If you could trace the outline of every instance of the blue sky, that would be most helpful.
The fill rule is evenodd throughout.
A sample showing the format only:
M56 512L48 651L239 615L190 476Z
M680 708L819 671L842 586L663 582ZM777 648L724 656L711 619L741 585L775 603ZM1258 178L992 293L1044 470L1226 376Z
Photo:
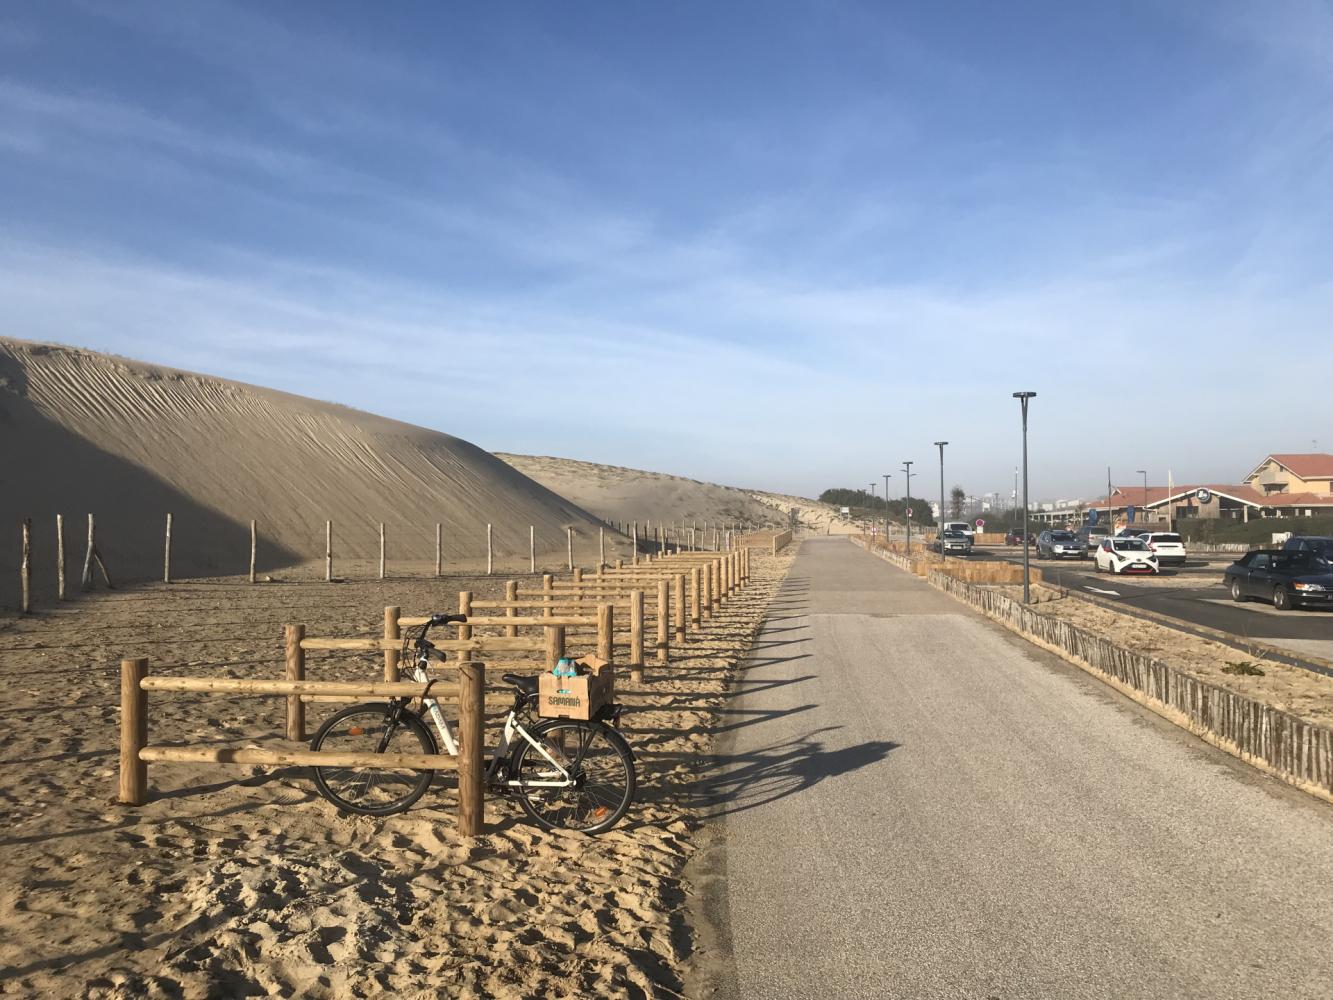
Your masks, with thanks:
M0 8L0 333L86 346L333 400L457 434L490 449L563 455L801 494L866 482L910 459L936 483L934 440L949 439L947 478L976 493L1009 488L1020 447L1015 389L1035 389L1030 438L1034 495L1093 495L1111 466L1116 479L1236 481L1269 451L1333 450L1333 7L1327 2L1174 2L509 4L13 3Z

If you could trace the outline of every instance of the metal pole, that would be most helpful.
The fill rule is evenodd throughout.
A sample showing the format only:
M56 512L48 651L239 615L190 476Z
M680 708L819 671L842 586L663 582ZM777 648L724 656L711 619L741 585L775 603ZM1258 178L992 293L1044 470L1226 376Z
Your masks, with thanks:
M940 516L937 526L937 537L939 541L941 559L942 563L946 559L942 528L945 502L944 481L943 450L948 441L938 441L934 443L939 450L940 484Z
M886 542L889 534L889 513L888 482L889 478L891 478L891 474L883 474L884 482L884 507L885 511L884 526L884 534Z
M1020 399L1022 418L1023 501L1023 519L1025 543L1028 539L1029 521L1027 429L1028 407L1030 398L1035 397L1036 392L1016 392L1013 397ZM1030 547L1025 544L1023 563L1024 569L1023 603L1030 603Z
M870 496L871 500L868 509L868 516L871 526L871 530L873 534L873 495L876 484L873 482L869 484L870 490Z
M1144 515L1144 519L1146 522L1146 510L1148 502L1148 482L1146 470L1135 470L1143 475L1143 499L1141 509Z
M915 462L911 461L904 461L904 467L906 474L906 499L907 509L910 509L912 501L910 483L911 474L910 467ZM909 513L905 518L906 528L906 553L909 560L911 556L910 548L911 540L911 516Z

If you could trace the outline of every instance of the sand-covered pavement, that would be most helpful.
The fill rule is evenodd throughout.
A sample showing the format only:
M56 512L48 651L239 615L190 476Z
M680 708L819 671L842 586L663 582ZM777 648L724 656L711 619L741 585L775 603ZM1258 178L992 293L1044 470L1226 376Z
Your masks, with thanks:
M387 603L411 613L455 609L458 590L500 597L504 578L392 579L384 582L243 584L234 578L120 590L0 623L0 680L6 693L0 785L7 821L0 843L0 994L9 996L493 996L500 997L675 996L682 988L680 966L691 950L682 873L699 820L685 802L711 743L708 721L792 557L754 555L752 584L675 654L671 669L650 668L644 686L620 685L620 699L632 707L623 729L639 759L641 799L624 824L600 838L542 833L523 822L516 806L488 799L486 836L468 843L456 838L449 773L406 815L384 819L338 816L300 771L156 764L149 771L153 799L147 807L133 810L115 803L118 661L122 655L147 655L154 673L280 678L282 624L304 621L311 636L374 635ZM150 741L281 746L282 699L238 699L162 694L150 700ZM374 676L381 668L377 656L318 661L312 653L308 675L336 680Z

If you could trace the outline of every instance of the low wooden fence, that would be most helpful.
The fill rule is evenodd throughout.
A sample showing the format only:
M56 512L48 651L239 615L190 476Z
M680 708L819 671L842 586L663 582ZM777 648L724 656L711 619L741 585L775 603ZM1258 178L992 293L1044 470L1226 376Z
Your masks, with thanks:
M150 692L181 692L245 696L272 695L288 697L289 710L303 695L361 698L420 697L428 685L414 682L348 682L149 676L147 658L134 658L121 662L121 707L119 801L138 807L148 802L147 768L149 763L170 762L279 766L367 767L382 766L432 770L458 767L458 832L464 836L481 836L484 827L483 774L484 663L469 661L460 663L458 684L430 684L430 696L459 702L459 755L348 753L221 748L209 746L155 746L148 743Z
M944 573L932 572L927 581L1014 631L1067 658L1118 687L1136 694L1141 702L1217 746L1323 798L1333 801L1333 730L1296 717L1261 702L1194 677L1155 658L1120 647L1101 636L1063 620L1039 613L995 590L966 583Z
M970 582L994 584L1020 584L1024 581L1022 565L996 560L972 560L954 557L943 559L937 554L929 551L924 544L912 543L909 555L905 542L868 539L864 536L852 536L852 541L896 566L923 578L932 572L944 572L956 578ZM1042 583L1044 578L1040 567L1029 567L1029 579L1031 583Z

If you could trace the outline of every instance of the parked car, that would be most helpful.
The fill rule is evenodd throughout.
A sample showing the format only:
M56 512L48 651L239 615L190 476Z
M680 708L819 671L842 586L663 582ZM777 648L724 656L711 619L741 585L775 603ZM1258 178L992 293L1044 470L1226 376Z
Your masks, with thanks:
M1138 536L1146 542L1150 550L1156 554L1160 565L1183 565L1187 560L1187 549L1180 534L1172 532L1144 532Z
M953 522L945 522L942 527L943 532L947 533L951 531L955 531L963 533L970 541L974 541L974 529L968 522L962 521L955 521Z
M1072 532L1064 530L1048 530L1042 532L1037 538L1037 554L1039 558L1074 558L1083 559L1087 558L1087 549L1084 542Z
M1087 552L1094 553L1105 539L1110 536L1111 532L1108 528L1102 525L1083 525L1075 533L1084 544Z
M1148 549L1147 543L1136 537L1117 536L1103 539L1096 552L1095 561L1097 571L1118 574L1155 574L1159 572L1159 565L1156 555Z
M945 530L937 539L932 547L936 551L941 551L945 554L952 554L965 556L971 554L973 545L972 539L960 531L950 530Z
M1318 536L1303 536L1293 535L1286 540L1282 547L1283 550L1312 551L1333 563L1333 538Z
M1024 544L1025 538L1025 533L1023 527L1016 527L1010 529L1006 534L1005 545L1017 545ZM1026 537L1027 544L1031 544L1031 536Z
M1333 564L1313 550L1291 550L1285 549L1252 550L1227 568L1224 575L1233 600L1240 602L1252 597L1271 601L1277 610L1286 610L1296 607L1312 607L1333 608Z

